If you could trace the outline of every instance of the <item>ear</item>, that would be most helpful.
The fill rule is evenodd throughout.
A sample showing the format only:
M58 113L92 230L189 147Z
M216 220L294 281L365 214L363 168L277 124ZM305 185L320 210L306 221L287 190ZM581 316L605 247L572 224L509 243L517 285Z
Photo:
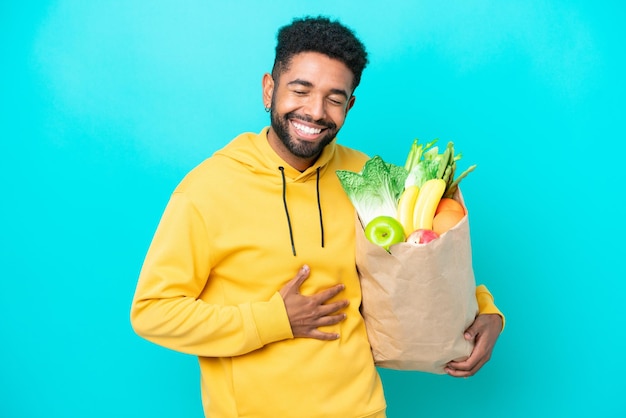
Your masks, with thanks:
M356 100L356 98L353 94L349 99L347 104L346 106L345 115L347 115L350 109L353 107Z
M268 108L271 107L272 100L273 96L274 86L274 82L273 78L270 73L265 73L263 77L262 82L263 101L264 107Z

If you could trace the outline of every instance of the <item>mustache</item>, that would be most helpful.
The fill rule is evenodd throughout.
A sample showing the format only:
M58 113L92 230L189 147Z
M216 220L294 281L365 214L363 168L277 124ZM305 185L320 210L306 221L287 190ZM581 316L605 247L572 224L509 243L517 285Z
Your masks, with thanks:
M285 119L296 119L300 120L304 122L313 123L324 127L332 130L336 129L336 124L331 121L323 119L315 120L311 117L307 115L301 115L294 112L290 112L285 115Z

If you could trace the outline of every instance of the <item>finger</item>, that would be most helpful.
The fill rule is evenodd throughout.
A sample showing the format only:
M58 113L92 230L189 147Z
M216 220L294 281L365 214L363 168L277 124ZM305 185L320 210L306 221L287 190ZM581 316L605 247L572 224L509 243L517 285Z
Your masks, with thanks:
M485 357L486 353L481 344L477 343L474 347L472 352L468 358L462 361L452 361L448 363L448 366L456 370L468 371L474 369L476 365L480 363Z
M450 375L457 377L467 377L472 376L478 372L488 360L486 356L473 355L464 362L450 362L446 367L451 371Z
M481 363L482 359L478 357L473 358L471 357L465 361L461 362L451 362L447 364L448 368L459 373L463 373L472 371Z
M320 331L319 329L316 329L312 330L309 336L311 338L328 341L335 340L339 338L339 334L337 333L331 333Z
M336 296L345 289L345 284L339 284L332 287L319 292L311 296L317 303L321 305L328 301Z
M484 345L479 340L475 346L470 356L465 361L452 361L447 364L446 372L450 375L456 377L468 377L477 373L490 358L490 353L485 350Z
M292 281L293 286L294 286L298 291L300 287L309 276L310 272L310 268L309 266L305 264L299 270L297 274Z
M303 282L308 278L310 273L310 269L308 265L303 265L298 271L295 277L290 280L290 281L286 283L280 291L280 293L284 298L287 293L299 293L299 289Z
M332 315L327 315L319 318L315 321L315 325L316 327L325 326L335 325L342 321L346 319L347 315L343 313L342 314Z
M342 300L326 304L320 305L317 309L317 313L320 317L327 316L346 308L349 304L349 300Z
M476 355L472 354L467 360L460 362L449 362L445 370L448 374L454 377L466 377L473 376L486 363L487 359L483 356Z
M479 332L478 329L477 321L475 320L471 325L470 327L465 330L464 334L464 338L469 341L474 340Z
M449 375L453 377L460 378L466 378L475 375L482 366L482 364L480 364L475 367L469 370L460 370L449 367L445 367L445 372Z

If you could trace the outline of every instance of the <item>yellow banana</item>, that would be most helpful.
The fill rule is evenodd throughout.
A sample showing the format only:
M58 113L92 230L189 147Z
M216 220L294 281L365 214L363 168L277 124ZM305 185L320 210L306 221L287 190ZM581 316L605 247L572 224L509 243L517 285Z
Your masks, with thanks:
M432 229L432 223L436 209L445 190L446 186L446 182L441 179L432 179L427 181L423 184L414 206L413 219L413 227L415 230L420 229Z
M413 219L414 207L420 190L418 186L415 185L405 188L398 202L397 217L404 229L405 235L406 237L416 229L413 226Z

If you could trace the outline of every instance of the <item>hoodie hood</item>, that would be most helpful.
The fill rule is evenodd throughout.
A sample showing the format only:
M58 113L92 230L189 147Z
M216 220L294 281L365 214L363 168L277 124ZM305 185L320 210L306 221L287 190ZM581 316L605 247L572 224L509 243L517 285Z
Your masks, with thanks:
M323 149L322 153L313 165L302 172L292 167L276 154L269 144L267 137L269 127L265 127L259 134L247 133L240 135L223 148L215 153L216 156L223 156L234 160L245 166L251 171L260 175L266 175L270 177L270 181L281 182L279 167L283 167L285 176L288 181L299 182L303 182L308 180L317 175L318 169L322 175L325 168L336 152L336 141L334 140Z
M336 144L334 140L324 148L322 153L312 166L301 172L288 164L272 149L267 138L269 127L265 127L259 134L246 133L241 135L215 154L217 156L223 156L233 160L248 168L252 172L258 175L267 176L269 182L281 184L283 205L293 256L297 255L292 223L289 210L288 183L302 183L315 180L315 197L311 195L312 203L316 199L320 230L320 246L324 248L324 227L320 188L320 178L324 173L327 166L336 152Z

